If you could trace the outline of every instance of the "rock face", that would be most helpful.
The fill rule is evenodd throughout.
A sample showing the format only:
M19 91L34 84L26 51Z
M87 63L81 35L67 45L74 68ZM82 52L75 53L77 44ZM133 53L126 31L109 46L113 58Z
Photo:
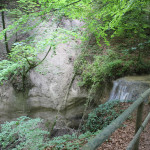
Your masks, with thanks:
M32 86L28 91L27 94L15 92L15 91L11 85L5 85L0 87L1 104L0 109L0 119L2 122L6 120L11 120L15 118L23 115L27 115L34 118L39 117L52 122L58 116L59 125L68 125L77 118L81 118L84 108L84 104L87 98L87 91L78 87L77 82L77 78L74 79L71 88L69 88L71 83L74 76L73 70L74 62L79 54L80 54L80 50L74 47L80 43L80 41L72 40L63 44L59 44L56 49L56 55L53 54L53 51L51 51L43 63L39 67L34 70L30 71L30 79ZM41 38L48 38L51 33L51 22L44 25L42 24L29 34L36 34L35 41ZM70 21L64 20L63 24L64 28L69 28L77 26L81 26L82 23L76 20ZM39 54L38 58L42 59L45 55L45 54L49 47L48 47L43 54ZM45 35L44 30L47 29L47 33ZM5 97L4 92L6 95Z
M6 53L6 48L4 43L4 39L2 42L0 39L0 60L2 60L4 56L5 56L7 52ZM8 40L8 47L10 48L12 44L13 43L14 43L16 38L15 37L14 35L12 38ZM6 16L6 12L5 15L5 25L6 27L10 25L11 23L10 19L7 17ZM3 29L3 27L1 13L0 16L0 33Z
M115 100L126 101L131 100L135 101L140 95L141 94L149 88L150 88L150 76L128 76L130 77L126 77L116 80L115 82L114 80L113 88L111 92L111 94L109 100Z
M41 73L40 73L36 71L32 71L30 74L30 79L33 85L33 87L29 90L28 99L27 101L30 108L30 112L29 116L32 117L39 117L50 120L54 120L59 113L60 120L69 120L74 116L81 114L83 111L83 105L85 102L87 98L87 92L84 90L82 90L78 87L76 78L74 81L70 89L69 88L73 78L74 78L73 67L74 69L74 62L79 54L80 54L80 50L76 49L75 46L79 44L80 41L70 40L72 41L66 42L68 43L59 44L56 49L56 55L53 55L53 51L50 52L46 59L38 68L39 69ZM50 31L55 29L55 27L51 27L49 22L49 24L39 26L40 30L38 30L37 37L34 39L36 40L41 37L45 28L47 29L47 33L44 33L44 39L48 38L52 31ZM81 26L81 22L80 22L76 20L72 22L64 20L62 24L64 28L70 28L73 26ZM40 54L39 57L41 59L46 55L44 54Z
M85 103L87 96L87 92L80 89L77 85L77 80L74 80L74 82L72 86L71 85L71 89L68 89L71 81L73 77L73 60L71 63L69 60L70 57L74 58L74 60L75 60L77 56L76 51L71 46L75 43L70 43L61 45L57 48L55 57L54 55L52 58L50 53L42 65L42 68L46 68L48 71L45 76L35 71L30 72L30 78L33 85L33 88L29 90L29 94L28 103L30 107L31 112L35 112L30 114L31 117L41 117L47 119L52 120L56 117L57 113L57 111L61 112L61 116L62 114L64 118L67 114L67 118L68 117L73 115L74 116L82 112L83 108L83 103ZM68 90L69 90L69 94L67 99L66 100L66 96L68 92ZM81 109L78 112L77 109ZM71 111L68 113L69 109ZM46 113L49 115L44 115ZM68 111L65 110L67 109ZM46 112L48 111L49 113Z
M15 91L12 86L7 84L8 85L4 85L0 87L0 123L4 123L2 122L12 120L14 119L21 116L27 116L28 111L28 107L26 102L27 98L27 93L15 92Z
M68 126L73 128L77 128L78 126L84 110L84 105L86 101L88 96L88 92L78 86L78 78L74 76L73 68L74 62L79 54L80 54L80 50L76 48L75 49L76 45L79 45L80 41L74 40L70 40L69 42L57 45L56 51L56 55L53 54L53 51L51 51L42 64L36 69L31 71L29 76L31 83L32 87L25 93L17 92L14 90L13 86L9 85L4 85L0 87L0 119L1 123L5 121L11 120L24 115L34 118L39 117L44 119L51 123L55 120L57 115L57 125L59 128L64 126ZM126 97L127 99L131 99L135 98L135 94L139 94L144 89L148 88L149 84L142 81L127 81L130 79L123 78L125 79L118 80L114 82L115 86L111 95L110 100L115 99L122 99L122 97ZM48 38L54 28L51 26L51 22L47 22L49 23L39 25L38 29L36 28L31 34L35 34L35 41L37 41L41 38L44 39ZM62 26L68 29L72 27L81 26L82 23L77 20L71 21L67 20L63 20ZM102 99L100 100L99 96L101 92L100 91L94 96L97 100L97 104L103 101ZM40 60L44 57L49 47L45 48L45 53L39 55ZM131 96L122 96L122 93L128 94L129 92L134 94ZM121 98L116 94L120 92ZM1 51L4 51L4 47L2 49ZM47 29L46 33L43 32ZM129 86L127 89L127 84Z

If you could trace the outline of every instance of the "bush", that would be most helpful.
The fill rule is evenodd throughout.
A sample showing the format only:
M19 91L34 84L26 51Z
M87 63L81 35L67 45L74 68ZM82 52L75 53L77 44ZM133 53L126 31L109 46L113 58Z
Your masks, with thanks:
M102 131L98 131L95 133L87 132L78 136L75 133L71 135L65 135L53 138L48 140L45 135L49 134L49 133L43 130L40 127L42 120L38 118L36 119L32 119L23 116L23 117L18 118L17 121L6 122L6 123L1 125L0 140L0 146L1 150L44 150L44 148L55 150L63 149L70 150L78 149L88 141L92 136L96 135Z
M84 60L83 56L79 62L81 63L76 63L75 66L75 71L81 74L81 80L79 83L80 86L84 86L88 88L90 88L93 84L97 86L99 86L103 85L103 83L117 78L126 75L124 74L129 74L132 72L133 72L135 62L132 60L125 61L119 54L112 50L107 50L105 54L96 56L94 56L94 60L92 62L86 61L86 57L85 60Z
M77 134L67 135L56 137L52 140L49 142L49 146L48 149L53 150L78 150L94 136L95 136L101 132L99 129L97 132L93 133L89 132L89 131L85 133L80 135L80 136L75 135Z
M38 118L36 119L32 119L23 116L23 117L18 118L17 121L6 122L6 123L1 125L0 139L1 147L6 150L8 149L17 150L23 150L21 149L28 150L33 150L44 149L45 145L44 140L44 135L48 134L48 132L43 130L39 126L42 120Z
M86 123L83 127L84 132L85 131L96 132L97 130L101 130L108 125L120 115L123 111L120 106L121 102L117 101L110 101L100 105L99 104L98 108L94 109L88 116L87 122Z

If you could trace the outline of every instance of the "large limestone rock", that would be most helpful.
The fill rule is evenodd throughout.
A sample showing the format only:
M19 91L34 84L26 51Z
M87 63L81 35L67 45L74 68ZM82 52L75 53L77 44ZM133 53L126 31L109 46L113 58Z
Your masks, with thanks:
M51 51L42 64L30 72L29 76L29 80L32 86L27 90L26 94L21 92L15 91L12 85L4 85L0 87L0 100L1 104L0 109L0 119L2 122L7 120L11 120L21 116L26 115L33 118L38 117L45 119L49 122L53 123L57 115L57 126L59 127L68 126L73 128L77 128L78 126L84 110L84 105L86 101L88 96L88 92L84 89L78 86L78 77L74 77L74 62L80 53L80 50L75 47L81 43L79 40L76 40L73 39L68 42L59 44L56 48L56 55L54 55L53 50ZM27 36L34 35L35 46L38 48L38 42L45 39L49 38L54 30L56 29L56 25L52 26L51 21L45 23L41 23L38 27L28 34ZM83 23L77 20L71 21L64 18L61 24L65 29L70 29L76 27L80 27ZM38 55L39 59L43 59L46 53L50 46L47 46L44 50L45 52ZM98 103L100 102L99 98L100 92L99 90L95 97ZM5 51L4 44L0 43L3 46L1 51ZM15 38L10 42L13 43ZM46 30L48 32L43 32Z
M73 79L73 83L70 87L74 74L73 70L74 62L80 53L80 49L76 49L76 45L79 45L80 41L72 40L63 44L59 44L56 49L56 55L53 55L53 51L51 51L43 63L36 69L31 71L29 76L32 87L28 91L26 96L22 93L16 92L11 85L0 86L1 94L0 92L1 97L0 101L1 101L0 113L1 117L0 120L6 120L13 119L22 115L27 115L34 118L39 117L51 121L55 120L56 116L60 116L58 117L58 121L64 120L63 125L69 124L74 118L81 118L84 108L84 104L87 98L87 91L78 87L77 82L78 84L77 78ZM40 26L29 34L35 34L35 41L38 41L39 38L45 39L48 38L52 31L56 27L52 27L49 21L48 23L39 25ZM77 20L72 21L64 20L62 24L65 28L69 28L77 26L81 26L82 23ZM45 56L45 54L49 47L48 46L46 50L45 48L45 53L39 55L38 57L41 59ZM6 98L2 93L7 93ZM46 35L44 30L47 29Z
M28 112L28 107L26 102L27 94L28 93L16 92L10 84L6 84L2 86L0 86L0 123L2 123L6 121L9 121L21 116L27 116Z
M77 40L72 40L66 43L60 44L59 44L56 49L56 55L53 55L53 51L50 52L46 59L39 67L41 73L40 73L36 71L31 71L30 76L31 81L33 85L33 87L29 90L29 94L28 103L30 107L31 112L30 115L32 117L41 117L45 119L52 120L54 120L59 111L59 115L64 119L81 114L83 111L83 105L85 102L87 98L87 91L83 90L80 89L77 84L77 80L75 79L72 84L70 89L70 84L74 76L73 67L74 69L74 62L79 54L80 54L80 50L76 48L76 44L77 45L81 42ZM51 23L49 21L49 24L39 26L39 30L36 30L36 35L38 36L34 39L36 40L38 39L44 34L43 38L48 38L52 31L53 30L55 30L55 26L51 27ZM65 28L69 29L69 28L77 26L81 26L82 23L77 20L71 21L67 20L63 20L62 26ZM46 55L44 54L40 54L39 57L41 59ZM48 29L46 33L42 32L46 29Z

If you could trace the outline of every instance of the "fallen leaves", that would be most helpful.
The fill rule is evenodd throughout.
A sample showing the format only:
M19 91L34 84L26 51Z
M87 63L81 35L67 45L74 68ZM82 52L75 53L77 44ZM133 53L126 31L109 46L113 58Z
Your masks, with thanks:
M136 114L133 114L133 115L132 119L125 121L124 126L123 126L114 132L108 141L103 143L98 149L99 150L126 150L127 147L129 143L132 139L134 135L135 129L135 122ZM142 132L140 140L139 150L150 150L150 121L147 126L143 132ZM145 104L143 121L146 115L149 111L149 106Z

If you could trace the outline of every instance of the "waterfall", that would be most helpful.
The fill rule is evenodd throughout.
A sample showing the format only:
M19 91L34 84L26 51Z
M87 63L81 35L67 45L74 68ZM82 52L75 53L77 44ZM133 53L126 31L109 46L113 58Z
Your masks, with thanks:
M109 101L114 100L118 100L124 102L122 101L126 101L130 100L135 101L140 95L142 93L149 88L150 88L150 82L146 82L142 81L134 80L132 76L132 80L129 80L129 76L128 78L122 78L117 80L113 82L113 86L109 99Z

